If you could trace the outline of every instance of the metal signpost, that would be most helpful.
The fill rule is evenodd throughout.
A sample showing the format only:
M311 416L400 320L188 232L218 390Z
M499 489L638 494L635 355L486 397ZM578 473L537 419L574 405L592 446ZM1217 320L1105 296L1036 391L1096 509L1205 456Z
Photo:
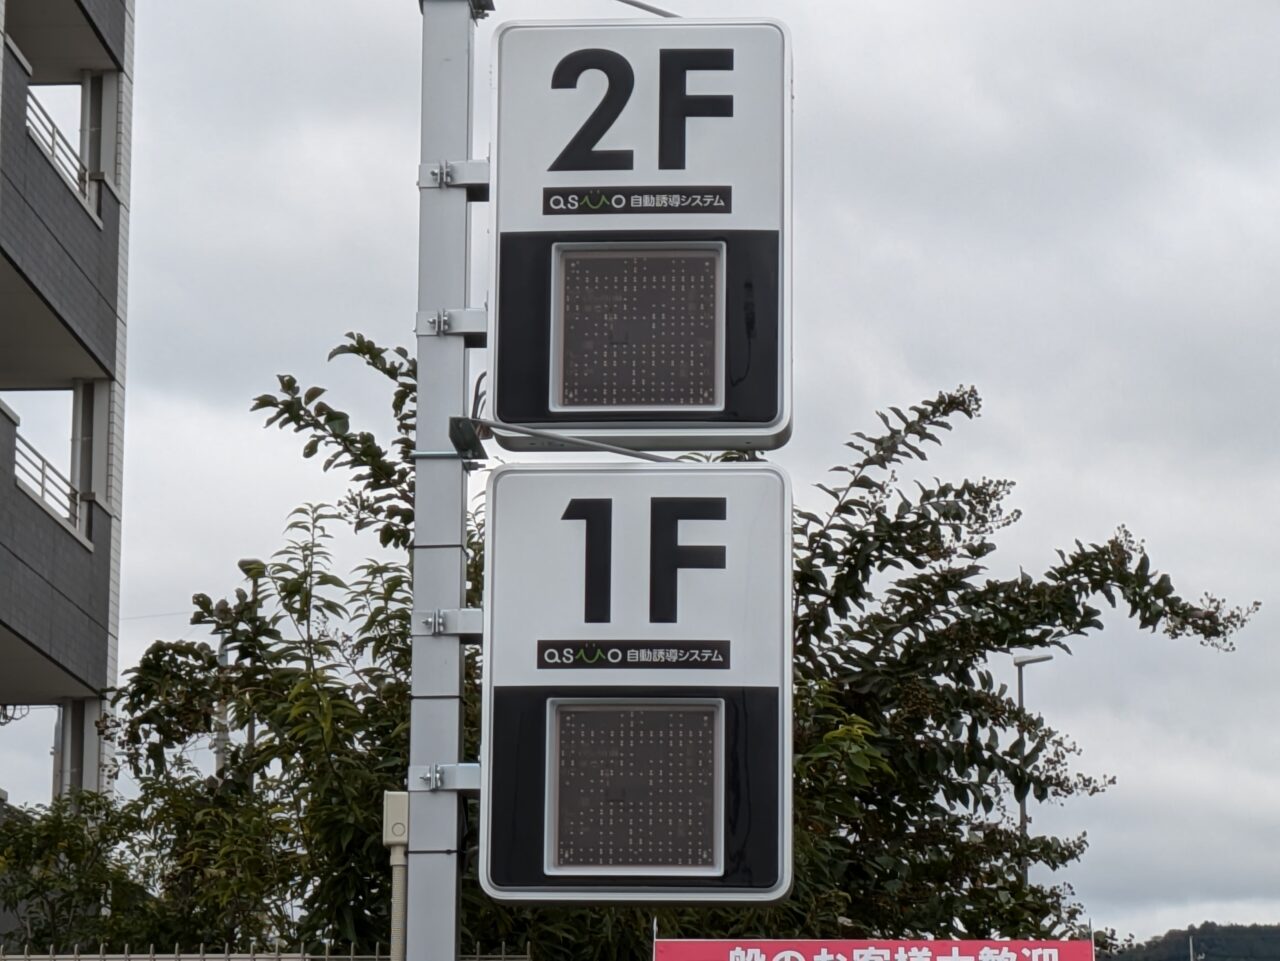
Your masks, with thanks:
M489 479L486 557L486 664L482 713L481 882L493 898L529 901L763 901L781 898L790 885L791 759L791 503L789 481L781 469L765 464L630 464L616 465L515 465L498 468Z
M454 961L457 955L460 815L458 793L441 789L459 770L462 736L462 665L460 609L464 598L465 467L449 438L449 416L467 413L465 350L474 313L466 310L468 285L468 199L465 182L478 173L470 163L473 18L478 12L478 0L422 0L423 30L421 164L419 168L420 242L417 328L418 416L415 473L416 493L413 557L413 613L407 881L407 958L411 961Z
M493 166L470 158L473 19L492 9L492 0L421 0L424 28L418 334L419 375L407 869L407 958L453 961L458 946L459 792L481 788L478 766L461 762L461 641L479 639L480 612L464 610L466 461L482 454L468 408L465 348L489 345L493 408L499 441L512 448L773 449L790 433L790 52L785 28L770 21L624 21L506 25L496 33ZM785 895L791 878L790 486L782 470L762 463L705 465L627 463L503 466L489 481L480 877L491 897L529 901L771 900ZM492 178L493 249L489 310L468 307L468 202L485 196Z

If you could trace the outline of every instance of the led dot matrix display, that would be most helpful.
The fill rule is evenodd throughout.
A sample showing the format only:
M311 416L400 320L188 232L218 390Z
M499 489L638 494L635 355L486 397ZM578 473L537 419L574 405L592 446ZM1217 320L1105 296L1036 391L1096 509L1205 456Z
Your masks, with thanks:
M557 244L553 253L556 280L553 318L556 339L551 402L552 409L695 409L715 410L723 407L722 343L724 323L724 244L712 242L684 244Z
M553 703L551 732L548 867L552 872L716 874L721 870L720 777L718 761L722 707L719 701L688 701L681 703L633 704L566 702Z

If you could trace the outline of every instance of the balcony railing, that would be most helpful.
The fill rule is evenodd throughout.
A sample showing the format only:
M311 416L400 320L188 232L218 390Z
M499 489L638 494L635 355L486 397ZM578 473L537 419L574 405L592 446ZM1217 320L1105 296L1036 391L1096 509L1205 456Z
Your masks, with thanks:
M18 434L16 438L15 470L17 477L61 518L78 530L80 526L82 499L76 487L39 453L22 435Z
M27 127L35 141L68 183L85 201L89 200L90 182L88 169L82 160L78 151L57 126L50 115L32 91L28 89Z

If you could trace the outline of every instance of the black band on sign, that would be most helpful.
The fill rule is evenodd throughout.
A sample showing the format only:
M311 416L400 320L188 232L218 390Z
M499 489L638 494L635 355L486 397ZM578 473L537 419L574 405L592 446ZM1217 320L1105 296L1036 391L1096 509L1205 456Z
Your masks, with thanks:
M779 739L780 704L778 688L561 686L557 687L495 687L492 697L489 862L489 877L498 888L519 889L583 886L585 878L597 888L701 888L770 889L781 879L778 843L782 828ZM547 794L548 700L574 697L627 701L720 699L724 704L723 874L715 876L603 876L595 874L549 873L545 871Z
M643 424L655 422L719 425L770 425L776 423L781 413L780 363L781 344L780 235L775 231L701 231L662 232L630 231L508 233L500 237L495 341L498 419L508 423L553 426L557 424ZM725 378L722 410L608 411L551 411L552 310L551 269L554 244L567 242L644 243L656 240L675 242L719 241L725 244Z

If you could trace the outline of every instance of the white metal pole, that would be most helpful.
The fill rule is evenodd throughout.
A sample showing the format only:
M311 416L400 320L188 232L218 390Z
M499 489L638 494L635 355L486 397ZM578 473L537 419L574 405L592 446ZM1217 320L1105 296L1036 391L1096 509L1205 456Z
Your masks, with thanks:
M468 285L468 219L466 191L445 186L439 165L470 159L473 18L470 0L421 0L423 29L421 163L419 170L420 224L418 312L418 411L415 509L409 808L406 961L455 961L459 937L459 796L451 791L427 791L413 772L460 761L462 656L458 638L438 635L436 611L459 609L464 599L465 470L448 437L449 417L467 414L464 339L443 333L428 321L442 310L465 308Z
M1017 705L1020 713L1024 710L1024 683L1023 676L1025 663L1015 660L1017 676ZM1019 832L1022 842L1026 841L1028 833L1028 819L1026 798L1025 794L1019 801ZM1028 882L1028 864L1024 857L1021 864L1021 871L1022 882L1025 887Z
M1017 674L1017 705L1020 713L1024 710L1023 670L1027 665L1046 662L1054 659L1052 654L1014 656L1013 661ZM1029 819L1027 811L1026 795L1019 802L1019 832L1023 842L1027 840ZM1028 860L1024 857L1021 862L1021 879L1024 887L1028 884L1029 868Z

